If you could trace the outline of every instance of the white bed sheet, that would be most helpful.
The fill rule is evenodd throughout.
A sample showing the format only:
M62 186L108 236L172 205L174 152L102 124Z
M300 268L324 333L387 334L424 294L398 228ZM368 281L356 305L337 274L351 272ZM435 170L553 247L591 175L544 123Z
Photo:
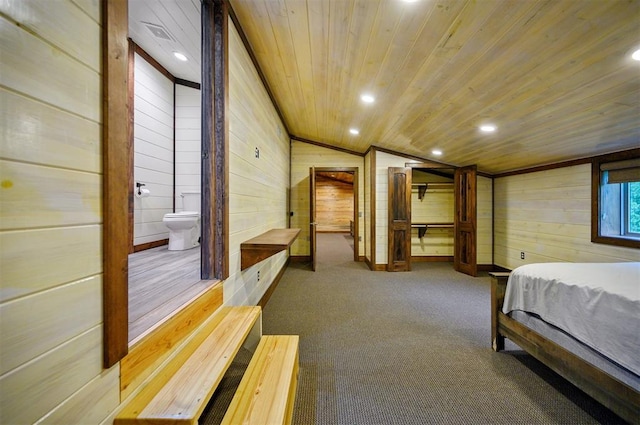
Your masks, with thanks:
M524 311L538 315L545 321L561 329L583 343L636 374L640 376L640 262L636 263L544 263L527 265L516 268L509 276L503 309L505 315L514 310Z

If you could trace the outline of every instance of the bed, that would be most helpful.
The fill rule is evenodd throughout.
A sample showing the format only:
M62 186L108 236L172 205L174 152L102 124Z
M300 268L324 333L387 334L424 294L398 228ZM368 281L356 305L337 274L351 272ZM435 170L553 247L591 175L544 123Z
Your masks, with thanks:
M640 423L640 263L544 263L521 266L510 272L490 272L492 283L492 346L495 351L503 350L506 337L624 419L632 423Z

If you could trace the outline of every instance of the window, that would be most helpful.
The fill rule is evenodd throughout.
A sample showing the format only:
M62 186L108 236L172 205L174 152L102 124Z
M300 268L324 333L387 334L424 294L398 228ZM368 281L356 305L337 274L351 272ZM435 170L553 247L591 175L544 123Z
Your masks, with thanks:
M592 237L592 242L640 248L640 158L617 155L596 158L592 164L593 186Z

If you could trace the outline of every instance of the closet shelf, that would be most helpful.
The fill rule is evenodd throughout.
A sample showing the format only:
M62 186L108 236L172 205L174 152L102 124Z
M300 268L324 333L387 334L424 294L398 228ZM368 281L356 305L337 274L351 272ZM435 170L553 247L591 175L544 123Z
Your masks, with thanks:
M418 188L418 199L422 200L427 190L432 189L453 189L454 182L433 182L429 183L414 183L411 185Z
M455 223L443 222L415 222L411 224L411 228L418 228L418 235L421 239L426 233L429 228L453 228Z
M299 234L301 229L295 228L287 229L272 229L260 235L241 243L240 247L241 251L241 271L273 255L290 247Z

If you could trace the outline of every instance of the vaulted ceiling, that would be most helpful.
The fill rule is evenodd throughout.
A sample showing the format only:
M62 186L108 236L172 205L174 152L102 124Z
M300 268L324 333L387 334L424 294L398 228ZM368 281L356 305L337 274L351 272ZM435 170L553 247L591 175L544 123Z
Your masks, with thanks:
M640 2L621 0L411 0L229 0L292 136L362 153L372 145L458 166L477 164L480 170L495 173L596 155L640 146L640 61L631 60L631 54L640 47ZM497 130L483 134L479 125L493 124ZM365 104L360 97L369 93L376 101ZM170 9L172 0L152 1ZM349 129L358 129L359 135L350 134ZM443 151L440 156L433 155L435 149Z

